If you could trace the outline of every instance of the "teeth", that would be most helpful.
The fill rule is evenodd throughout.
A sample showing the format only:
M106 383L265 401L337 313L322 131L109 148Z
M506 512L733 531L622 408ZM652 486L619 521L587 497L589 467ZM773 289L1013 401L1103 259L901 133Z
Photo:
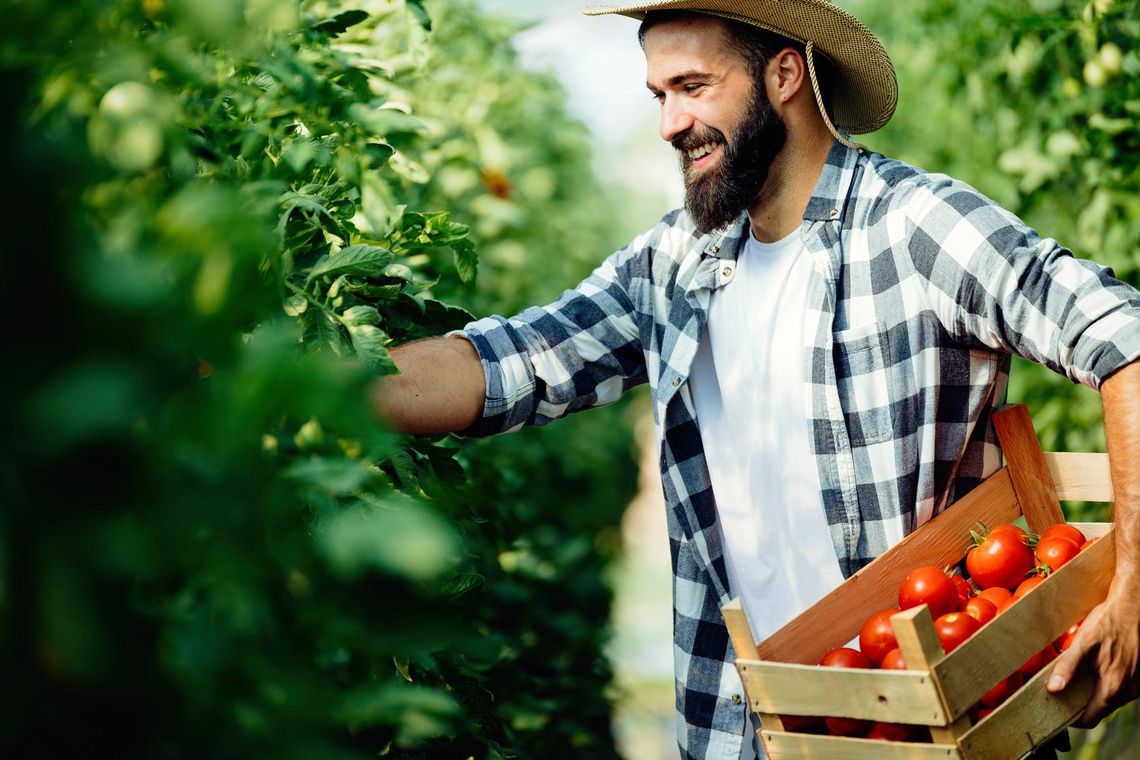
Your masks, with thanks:
M691 160L696 160L712 152L715 146L712 144L705 144L689 151L688 150L688 155Z

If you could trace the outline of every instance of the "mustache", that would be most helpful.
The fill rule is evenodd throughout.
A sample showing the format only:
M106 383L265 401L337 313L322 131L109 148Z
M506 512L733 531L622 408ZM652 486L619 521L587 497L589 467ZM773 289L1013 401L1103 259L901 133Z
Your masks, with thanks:
M727 139L721 131L715 128L709 127L699 132L688 131L675 139L670 143L675 149L684 155L688 151L709 143L714 145L721 144L727 144Z

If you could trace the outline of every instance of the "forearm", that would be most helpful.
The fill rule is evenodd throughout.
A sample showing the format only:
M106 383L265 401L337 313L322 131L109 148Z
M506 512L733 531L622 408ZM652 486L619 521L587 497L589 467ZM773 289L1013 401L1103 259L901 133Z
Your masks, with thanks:
M380 420L402 433L429 434L460 431L470 427L481 417L485 398L485 379L481 363L476 352L468 341L460 337L441 337L417 341L394 349L391 354L400 374L377 378L370 390L370 401L373 410Z
M1117 562L1116 581L1130 591L1140 590L1140 362L1135 362L1115 372L1102 383L1101 392L1115 503L1113 517L1116 528L1116 546Z

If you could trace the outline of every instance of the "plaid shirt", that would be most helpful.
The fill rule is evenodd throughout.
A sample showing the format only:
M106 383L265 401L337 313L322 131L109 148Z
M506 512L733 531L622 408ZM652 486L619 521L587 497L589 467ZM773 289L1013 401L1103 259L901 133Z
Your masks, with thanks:
M845 576L853 573L993 473L1001 464L989 417L1003 399L1013 352L1092 387L1140 353L1140 293L1114 279L1110 270L1078 259L963 183L873 153L856 152L836 142L804 213L800 234L815 267L807 300L815 338L801 356L812 446L831 538ZM673 568L674 638L678 740L682 758L738 758L745 729L745 710L729 637L718 610L729 598L716 509L688 378L706 322L711 294L727 282L748 225L745 217L725 231L702 236L682 211L675 211L607 260L585 281L547 307L531 308L510 319L491 317L471 323L463 330L481 357L488 384L484 418L465 434L486 435L550 421L572 412L613 402L631 387L648 382L651 390Z

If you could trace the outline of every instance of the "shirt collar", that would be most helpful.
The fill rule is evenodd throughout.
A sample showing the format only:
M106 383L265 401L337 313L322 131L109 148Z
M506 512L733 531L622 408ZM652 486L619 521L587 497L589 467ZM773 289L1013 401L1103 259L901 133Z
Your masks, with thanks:
M860 151L846 146L838 141L834 141L803 215L804 222L835 220L842 217L848 197ZM703 254L720 258L735 259L740 245L746 240L748 229L748 214L744 211L737 220L723 228L703 236L701 248Z

